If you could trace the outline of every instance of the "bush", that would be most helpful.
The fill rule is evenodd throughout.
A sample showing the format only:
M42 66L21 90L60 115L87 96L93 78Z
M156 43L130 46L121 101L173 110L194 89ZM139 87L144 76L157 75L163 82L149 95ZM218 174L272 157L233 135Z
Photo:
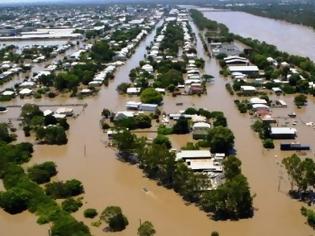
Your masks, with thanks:
M96 209L91 208L87 208L89 209L84 210L84 216L87 218L94 218L98 214Z
M190 132L190 129L188 120L185 118L181 118L183 117L179 118L175 124L174 123L173 129L173 133L176 134L186 134Z
M151 236L155 234L156 232L152 223L148 221L143 222L139 227L138 230L138 235L141 236Z
M307 101L307 96L306 96L302 94L297 96L294 98L294 101L297 107L300 107L306 105Z
M230 83L227 83L225 86L227 90L230 94L230 95L234 95L234 92L232 86L231 87Z
M64 200L62 203L62 209L70 213L75 212L82 206L82 202L80 200L76 200L72 198L71 198Z
M263 144L264 148L270 149L274 149L274 147L275 147L272 139L265 139L264 141L263 139Z
M108 222L109 228L113 231L120 231L124 230L129 223L127 219L123 214L120 207L116 206L109 206L103 211L100 218L106 222L107 224Z
M168 127L164 125L160 125L158 128L158 134L167 135L172 134L173 131L172 128Z
M310 226L315 227L315 212L313 210L305 208L306 207L302 207L301 210L301 214L307 218L307 221Z

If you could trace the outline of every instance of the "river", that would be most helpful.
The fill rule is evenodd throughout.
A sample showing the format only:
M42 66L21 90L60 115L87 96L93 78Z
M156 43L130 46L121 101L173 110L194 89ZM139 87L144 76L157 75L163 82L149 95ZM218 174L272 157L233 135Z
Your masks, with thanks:
M213 10L205 8L200 8L204 15L208 18L224 24L229 28L232 33L238 34L244 37L250 37L275 45L281 50L296 55L308 57L314 61L315 61L315 32L312 28L301 25L294 24L279 20L257 16L248 13L237 11L225 11ZM194 8L194 6L187 6L187 8Z
M253 193L257 194L254 200L255 216L251 219L236 221L222 221L216 222L209 219L206 214L193 205L188 205L173 191L157 185L154 181L147 179L137 167L118 161L115 155L115 151L105 146L106 138L98 123L102 109L106 107L116 111L124 108L125 102L131 98L127 96L120 96L116 91L116 86L122 82L128 82L129 71L138 65L139 61L143 59L146 49L154 37L154 31L138 46L134 55L115 73L115 79L95 97L90 97L83 101L89 104L77 119L70 119L69 143L63 146L36 145L34 155L29 165L50 160L56 162L59 171L56 180L64 180L77 177L85 186L84 205L74 216L89 225L93 235L98 236L110 234L102 231L103 227L97 228L90 226L91 220L84 219L82 210L92 207L100 211L109 205L119 205L128 218L129 222L127 229L116 235L135 235L140 220L148 220L153 223L157 231L157 235L172 235L185 236L196 235L205 236L216 230L222 235L246 236L285 235L289 236L304 235L313 235L312 229L304 224L305 220L299 212L301 204L289 198L286 194L288 187L287 181L283 180L279 192L278 187L279 174L281 170L277 164L276 151L264 151L260 140L250 128L250 116L240 114L233 103L233 98L227 92L224 86L226 82L219 74L220 69L216 61L206 56L199 37L197 41L197 54L205 58L205 72L214 75L215 80L207 86L207 95L199 97L183 96L174 97L165 95L162 111L175 112L193 106L223 111L227 117L229 125L236 137L236 144L237 154L243 163L242 167L244 173L248 178ZM26 212L13 217L0 210L0 235L9 236L22 234L36 236L47 235L48 226L37 226L35 217ZM172 136L172 140L177 148L192 139L190 135L180 136ZM67 98L56 98L53 103L65 102ZM52 100L43 98L38 103L52 102ZM175 106L179 101L184 103L181 107ZM72 98L69 102L82 102ZM198 35L196 28L193 24L193 31ZM30 100L19 100L20 104ZM143 191L144 186L149 192Z

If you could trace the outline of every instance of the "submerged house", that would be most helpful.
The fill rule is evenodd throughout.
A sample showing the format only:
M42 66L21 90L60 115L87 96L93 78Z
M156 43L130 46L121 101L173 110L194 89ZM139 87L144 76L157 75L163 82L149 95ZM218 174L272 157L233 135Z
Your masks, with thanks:
M293 139L295 138L297 134L297 130L295 128L283 127L271 127L270 134L271 137L275 139Z
M247 75L254 76L259 74L259 68L256 66L250 66L244 65L246 66L229 66L228 68L231 73L237 72Z

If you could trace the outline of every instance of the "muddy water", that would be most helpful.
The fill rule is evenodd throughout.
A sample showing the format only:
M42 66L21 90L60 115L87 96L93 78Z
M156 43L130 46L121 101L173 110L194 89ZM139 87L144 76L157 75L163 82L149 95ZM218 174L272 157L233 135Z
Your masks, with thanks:
M115 151L106 147L106 139L99 126L98 122L101 111L104 107L114 110L124 109L125 102L130 99L126 96L119 96L115 90L119 83L128 81L129 70L136 67L146 51L145 48L153 38L154 34L150 34L139 46L136 52L128 62L117 71L115 80L111 82L108 88L102 90L96 97L87 99L88 106L77 119L70 120L69 144L65 146L36 146L34 156L30 164L51 160L56 162L59 171L57 179L64 180L71 178L76 178L82 181L85 187L84 206L74 214L77 219L83 220L88 226L92 220L83 219L83 212L84 208L92 207L101 210L110 205L120 205L128 218L130 223L126 230L116 235L135 235L140 219L152 221L159 235L209 235L211 231L216 230L222 235L250 236L255 235L261 236L270 235L313 235L311 228L304 224L304 220L299 213L300 204L288 198L285 193L288 189L286 180L281 182L280 192L278 192L278 181L280 172L274 152L263 151L260 141L249 127L250 120L248 116L239 114L233 103L233 99L224 89L225 80L219 77L219 67L214 60L206 59L206 73L214 75L216 80L208 85L208 92L207 96L197 97L183 96L174 98L170 96L165 97L163 110L167 112L175 112L193 106L224 111L228 119L229 125L235 133L238 156L243 161L243 172L248 177L253 193L257 194L254 203L257 210L253 219L243 220L236 222L216 222L209 220L206 214L193 205L187 205L177 194L172 191L156 185L154 181L148 180L137 167L118 161L115 157ZM18 216L10 216L0 210L0 234L7 236L23 234L37 236L47 235L47 226L40 226L35 223L35 217L28 213L24 213ZM192 137L188 135L180 138L172 137L178 148ZM92 234L97 236L106 235L101 228L91 227ZM204 52L199 38L197 44L198 55L203 56ZM176 106L176 102L184 102L183 106ZM148 192L143 191L143 187L148 188ZM193 27L194 32L197 28Z
M235 33L245 37L250 37L275 45L281 50L294 54L308 57L315 61L315 32L312 28L300 25L293 24L286 22L258 16L242 12L235 11L231 12L227 11L209 11L207 10L202 13L210 19L215 20L226 25L232 33Z

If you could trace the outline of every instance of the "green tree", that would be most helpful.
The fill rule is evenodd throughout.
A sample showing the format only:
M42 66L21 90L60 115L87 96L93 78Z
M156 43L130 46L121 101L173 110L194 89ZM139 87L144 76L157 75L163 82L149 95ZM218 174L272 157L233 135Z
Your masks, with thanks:
M24 104L21 110L21 116L24 120L24 121L28 123L34 116L43 116L43 112L40 110L38 105L32 104Z
M169 149L172 147L171 143L168 137L163 135L158 135L153 141L154 144L163 145Z
M143 222L139 227L138 230L138 235L141 236L151 236L155 234L156 232L152 223L148 221Z
M96 62L101 63L107 62L111 61L113 56L114 56L114 53L110 48L107 42L102 40L97 42L92 46L91 51L91 56Z
M293 155L282 160L282 163L285 167L290 178L291 190L293 190L293 187L296 186L299 181L300 175L300 168L301 159L295 154L293 154Z
M16 214L21 212L27 209L29 201L30 201L31 194L27 191L23 189L19 188L13 188L15 187L11 188L5 192L0 192L0 207L2 208L7 212L11 214Z
M125 153L128 155L129 155L135 151L138 146L138 140L135 134L132 134L130 131L126 130L118 130L116 134L113 135L113 140L114 144L118 149L120 152Z
M253 213L252 200L250 193L250 191L246 177L241 174L236 176L232 179L227 180L224 184L220 185L217 189L213 190L203 193L201 204L205 211L209 211L214 213L214 218L221 219L234 218L234 219L251 217Z
M42 127L36 130L36 138L41 142L43 142L49 144L56 144L60 145L62 144L66 144L68 140L64 129L62 126L58 125L54 126L50 126L46 127L47 128Z
M129 223L126 217L127 216L124 216L120 207L116 206L109 206L102 212L100 218L106 222L107 224L108 222L109 228L113 231L120 231L124 230Z
M186 134L190 132L190 128L188 120L186 118L180 117L174 125L173 128L173 133L176 134Z
M235 156L231 156L229 157L228 157L223 161L224 173L226 179L232 179L238 175L241 174L241 161L237 158Z
M162 95L153 88L147 88L142 91L140 96L141 102L146 103L155 104L159 104L161 103L163 99Z
M9 128L8 124L4 123L0 123L0 141L4 141L3 142L9 143L14 140L14 138L9 132Z
M98 214L96 209L92 208L87 208L89 209L84 210L84 216L87 218L94 218Z
M71 213L75 212L83 205L81 201L79 200L73 199L75 198L69 198L67 199L62 202L62 209L66 211Z
M45 183L49 182L51 177L56 175L57 173L56 167L55 163L51 162L44 162L44 163L36 165L35 165L32 167L28 168L28 175L32 181L33 181L39 184Z
M210 130L208 136L208 141L212 152L215 153L229 153L229 151L233 148L234 144L234 136L231 130L225 127L219 126L211 129Z
M307 101L307 96L303 95L305 94L299 94L301 95L297 95L294 99L294 101L297 107L300 107L306 105Z
M82 184L79 180L73 179L72 180L68 180L65 182L61 182L63 181L49 183L45 186L46 194L56 199L69 197L76 196L83 193L84 191L83 185Z

